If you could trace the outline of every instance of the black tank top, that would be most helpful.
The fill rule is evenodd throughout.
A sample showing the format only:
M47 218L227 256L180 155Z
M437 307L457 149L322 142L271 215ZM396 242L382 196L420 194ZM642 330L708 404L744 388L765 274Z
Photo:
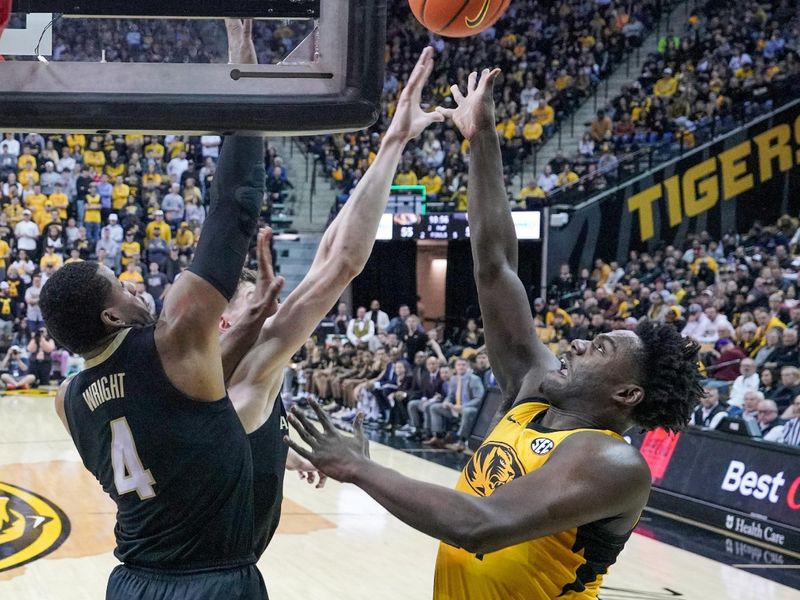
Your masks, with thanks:
M86 368L69 383L65 398L65 410L70 431L83 462L118 506L115 556L127 565L182 571L201 571L255 563L253 551L253 467L249 441L228 397L215 402L195 402L176 389L167 378L158 355L152 327L123 330L101 355L86 361Z
M288 433L286 413L281 399L279 395L269 419L258 429L248 436L253 457L254 523L254 553L257 558L263 554L277 529L281 514L281 507L283 495L283 485L288 451L288 447L283 441L283 436Z

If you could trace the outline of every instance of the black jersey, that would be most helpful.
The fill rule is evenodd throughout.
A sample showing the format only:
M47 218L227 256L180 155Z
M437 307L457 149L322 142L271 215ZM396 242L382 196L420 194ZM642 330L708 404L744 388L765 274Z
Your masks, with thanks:
M283 494L283 485L288 451L288 447L283 441L283 436L289 433L285 410L280 395L275 401L275 405L269 418L261 427L248 436L253 457L254 523L254 554L259 558L266 549L276 530L280 519Z
M115 556L127 565L159 569L199 571L253 563L253 464L247 436L228 397L212 403L192 400L172 386L164 371L155 346L153 326L144 328L123 330L101 355L86 361L85 369L70 382L65 397L65 410L70 432L87 469L95 476L117 505L116 542Z

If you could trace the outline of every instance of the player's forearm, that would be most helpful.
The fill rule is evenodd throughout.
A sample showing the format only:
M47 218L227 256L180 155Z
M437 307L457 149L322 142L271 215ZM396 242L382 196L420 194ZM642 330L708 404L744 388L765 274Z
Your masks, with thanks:
M227 383L244 356L253 348L257 341L267 316L267 306L256 305L251 307L220 339L222 358L222 363L225 382Z
M468 210L472 251L477 274L490 273L499 267L508 266L515 272L517 268L517 238L508 203L503 177L503 169L499 141L495 129L478 132L470 141L470 162L468 180Z
M371 253L380 220L386 209L391 185L405 145L405 140L387 135L373 163L368 169L323 238L312 268L317 267L334 270L341 273L343 278L348 278L346 284L362 270Z
M475 547L477 541L473 532L478 529L474 526L483 519L480 501L463 493L440 486L412 479L369 460L365 460L351 482L362 489L397 518L420 532L453 545L469 550Z

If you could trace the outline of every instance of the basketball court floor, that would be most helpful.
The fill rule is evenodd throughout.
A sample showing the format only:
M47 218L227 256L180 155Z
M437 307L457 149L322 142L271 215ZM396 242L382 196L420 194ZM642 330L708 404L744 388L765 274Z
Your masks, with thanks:
M71 441L54 414L52 394L31 391L25 395L0 395L0 600L70 600L103 598L107 576L116 563L113 554L114 508L93 478L85 471ZM324 490L313 489L291 472L287 476L282 524L275 538L259 564L273 600L319 600L430 599L437 543L402 524L357 488L330 481ZM658 600L676 598L691 600L799 600L800 591L759 575L774 575L774 568L792 576L783 581L793 583L798 566L753 564L746 554L731 566L653 539L655 524L646 514L640 533L634 535L604 582L603 600ZM457 480L458 471L374 442L370 450L377 461L417 478L450 486ZM702 537L676 529L675 539L702 545Z

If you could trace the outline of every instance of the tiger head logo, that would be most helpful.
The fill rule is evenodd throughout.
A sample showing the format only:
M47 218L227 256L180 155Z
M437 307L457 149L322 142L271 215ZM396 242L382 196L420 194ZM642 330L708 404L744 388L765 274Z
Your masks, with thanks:
M60 509L40 496L12 485L0 482L0 572L16 567L41 557L56 549L66 538L69 532L69 521Z
M471 488L481 496L490 496L495 489L525 474L523 467L514 449L505 443L497 442L487 442L479 448L465 468L464 473L466 479Z

